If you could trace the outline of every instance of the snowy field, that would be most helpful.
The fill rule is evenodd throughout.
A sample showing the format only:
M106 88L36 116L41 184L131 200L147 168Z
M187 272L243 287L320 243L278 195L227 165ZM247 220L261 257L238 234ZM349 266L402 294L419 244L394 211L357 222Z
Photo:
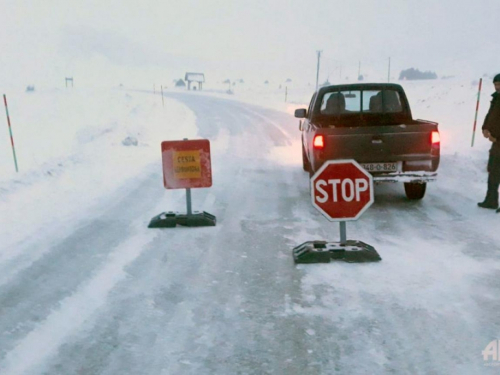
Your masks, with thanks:
M52 204L51 196L69 212L114 193L127 180L135 176L160 158L159 147L160 141L198 137L195 115L188 107L168 97L169 93L183 93L181 90L166 90L167 97L162 101L159 93L121 88L103 89L50 89L34 92L14 91L7 96L20 173L16 174L6 121L0 149L0 185L2 210L23 216L27 206L34 224L42 222ZM454 80L442 80L406 82L404 87L411 104L413 117L438 122L441 135L441 152L444 164L451 159L455 165L454 171L440 169L441 180L461 169L470 173L464 183L474 183L477 200L483 196L487 155L490 143L481 136L480 126L489 106L490 87L486 81L483 90L474 147L470 147L478 82ZM294 109L307 107L313 91L311 87L289 87L286 103L284 85L279 89L263 85L248 88L241 84L231 96L220 89L186 93L195 96L207 96L252 104L293 115ZM27 219L2 216L2 242L9 244L23 239ZM270 152L281 156L275 161L299 166L302 161L295 142L293 145L275 147ZM298 129L298 119L288 119L286 124L280 124L292 130ZM127 138L138 144L125 146ZM293 140L297 143L299 130ZM58 214L62 207L51 214ZM76 203L74 196L80 196ZM463 189L462 183L457 189Z
M6 92L20 171L15 173L6 121L0 143L0 374L418 374L466 374L499 373L495 361L484 361L481 353L491 340L500 339L499 296L500 264L498 214L475 207L485 193L488 144L480 130L493 89L489 78L484 82L474 148L471 141L478 82L456 78L445 80L403 82L415 118L438 121L441 134L441 163L437 182L428 185L426 198L416 203L405 200L402 186L395 184L376 186L375 203L358 222L347 224L347 236L374 245L384 261L368 265L333 264L293 266L291 249L302 242L315 239L338 240L337 225L327 222L310 204L307 174L302 171L298 120L292 117L294 109L307 107L313 88L288 86L286 103L284 87L240 85L228 96L221 87L194 92L167 89L163 99L157 91L123 88L65 88ZM204 210L217 216L217 228L146 229L149 219L164 210L185 211L184 192L162 189L160 142L181 139L207 138L211 141L214 182L213 188L193 190L194 210Z

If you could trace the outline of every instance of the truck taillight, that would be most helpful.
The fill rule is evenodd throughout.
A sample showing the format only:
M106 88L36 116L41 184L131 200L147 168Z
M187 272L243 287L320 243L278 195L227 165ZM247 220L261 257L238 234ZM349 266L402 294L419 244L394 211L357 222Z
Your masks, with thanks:
M431 144L434 146L439 146L440 144L440 135L438 131L432 131L431 136Z
M314 137L313 144L314 148L317 149L323 149L324 147L324 136L322 135L317 135Z

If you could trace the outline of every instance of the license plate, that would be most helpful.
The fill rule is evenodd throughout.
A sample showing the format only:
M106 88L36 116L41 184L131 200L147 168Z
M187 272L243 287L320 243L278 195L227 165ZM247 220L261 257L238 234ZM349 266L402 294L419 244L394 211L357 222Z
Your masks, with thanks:
M392 162L388 163L365 163L361 164L362 167L369 172L397 172L398 170L398 162Z

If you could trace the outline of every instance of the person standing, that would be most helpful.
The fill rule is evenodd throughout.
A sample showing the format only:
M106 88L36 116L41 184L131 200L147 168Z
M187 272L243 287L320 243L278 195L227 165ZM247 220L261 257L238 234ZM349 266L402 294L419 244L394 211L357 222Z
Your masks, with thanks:
M486 197L483 202L478 203L479 207L490 209L496 209L496 213L500 213L499 204L499 194L498 190L500 185L500 74L497 74L493 80L495 91L492 95L492 99L490 107L483 124L482 128L483 136L493 143L489 152L488 167L488 181Z

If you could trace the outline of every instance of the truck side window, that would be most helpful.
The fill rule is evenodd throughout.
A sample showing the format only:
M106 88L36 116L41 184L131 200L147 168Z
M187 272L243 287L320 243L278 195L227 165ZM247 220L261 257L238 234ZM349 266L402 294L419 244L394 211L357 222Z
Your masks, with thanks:
M313 94L312 98L311 99L307 114L308 117L312 112L313 106L316 98L316 94Z

